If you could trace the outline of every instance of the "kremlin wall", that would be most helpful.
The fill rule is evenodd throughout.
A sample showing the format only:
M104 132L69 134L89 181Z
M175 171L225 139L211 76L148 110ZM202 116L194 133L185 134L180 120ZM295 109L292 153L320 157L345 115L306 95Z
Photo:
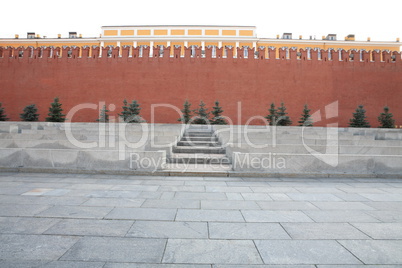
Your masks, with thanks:
M110 109L109 115L115 116L122 111L123 100L137 100L141 105L141 116L150 123L176 123L180 115L173 107L181 109L186 99L193 104L191 108L196 109L201 99L211 111L214 101L219 100L224 111L223 115L228 116L233 124L265 124L261 118L267 115L270 104L274 102L278 107L283 101L295 126L301 115L304 104L308 103L311 113L321 110L321 121L315 123L315 126L325 126L331 123L337 123L341 127L347 127L352 114L358 105L364 105L371 127L379 126L377 118L387 104L394 116L396 127L402 127L402 65L400 52L394 51L325 50L258 48L259 49L225 47L217 48L206 47L205 51L197 47L182 48L178 46L157 48L125 46L121 47L64 47L0 47L0 100L10 120L20 121L19 115L25 106L35 103L39 109L40 121L44 121L51 103L55 97L59 97L65 113L77 105L87 103L98 105L102 103L115 105L116 109ZM99 108L79 109L70 120L74 122L93 122L98 118ZM325 119L325 106L338 100L339 110L338 118Z

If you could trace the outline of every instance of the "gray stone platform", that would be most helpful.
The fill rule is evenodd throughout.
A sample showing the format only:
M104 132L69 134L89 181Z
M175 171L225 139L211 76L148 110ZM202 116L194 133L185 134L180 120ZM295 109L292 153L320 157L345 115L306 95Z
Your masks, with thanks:
M233 126L214 126L170 124L135 124L113 123L109 124L89 123L8 122L0 122L0 171L7 171L110 174L129 175L187 176L191 174L197 176L241 176L285 177L293 176L322 177L402 177L402 129L378 129L303 127Z
M148 268L152 267L171 268L181 267L214 268L250 267L255 268L347 268L368 267L393 268L402 266L402 180L389 178L278 178L135 176L34 173L0 173L0 267L92 267L96 268L133 267Z

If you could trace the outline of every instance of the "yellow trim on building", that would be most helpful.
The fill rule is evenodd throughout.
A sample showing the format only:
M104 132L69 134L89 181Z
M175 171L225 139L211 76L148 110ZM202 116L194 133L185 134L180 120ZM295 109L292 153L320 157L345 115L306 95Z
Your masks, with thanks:
M239 32L239 36L253 36L253 31L251 30L240 30Z
M104 32L104 36L117 36L118 34L118 30L105 30Z
M162 46L167 47L167 42L160 41L156 41L155 43L154 41L154 47L158 46Z
M207 47L208 46L217 46L220 44L217 42L205 42L205 46Z
M137 46L150 46L150 42L137 42Z
M207 35L214 36L219 35L219 30L205 30L205 35Z
M185 35L185 30L179 29L172 30L174 29L171 30L171 35Z
M228 46L232 46L234 49L236 46L236 42L222 42L222 47Z
M117 42L104 42L104 47L109 46L117 46Z
M138 30L137 33L138 36L146 36L151 34L151 30Z
M193 45L201 47L202 43L201 42L189 41L188 44L188 46L193 46Z
M121 36L134 36L134 30L121 30Z
M168 30L154 30L154 35L168 35Z
M133 42L121 42L120 45L121 47L126 46L133 46Z
M201 29L198 29L194 30L188 30L188 35L202 35L202 30Z
M236 36L236 30L222 30L222 35L225 36Z

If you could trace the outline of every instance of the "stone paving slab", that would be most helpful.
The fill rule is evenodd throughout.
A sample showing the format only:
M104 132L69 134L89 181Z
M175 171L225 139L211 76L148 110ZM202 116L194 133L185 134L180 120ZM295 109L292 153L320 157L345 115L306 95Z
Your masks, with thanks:
M169 239L167 245L164 257L163 258L163 263L188 263L211 264L216 264L220 263L227 264L233 263L238 264L261 264L263 263L253 241L249 240L207 240L185 239L187 240L179 239Z
M34 261L32 260L28 261L10 260L0 260L0 267L13 268L40 268L45 267L45 265L50 261Z
M371 238L351 225L347 223L283 223L281 224L288 234L294 239L305 239L303 240L312 239L318 239L322 240L331 239L369 239Z
M340 240L339 243L343 245L347 249L351 252L357 257L365 264L398 264L402 265L402 241L400 240L394 241L396 240Z
M277 201L273 202L257 201L258 205L263 209L268 210L317 210L319 209L311 203L302 201L298 202L290 201Z
M186 209L178 209L177 215L176 217L176 221L193 221L216 222L244 222L244 219L240 211L236 210L208 210Z
M200 208L200 201L198 200L186 200L186 199L168 200L148 199L143 203L141 207L146 208Z
M241 193L241 194L245 201L246 200L255 201L259 200L272 201L274 200L266 193Z
M88 198L82 197L73 197L65 196L61 197L41 196L31 196L15 195L13 196L6 196L0 197L0 204L18 204L23 205L21 204L34 205L80 205L84 203L84 202L88 200ZM19 215L22 216L24 215Z
M63 235L90 236L125 236L128 231L134 222L132 221L118 220L120 221L112 220L101 220L63 219L44 232L44 234Z
M365 204L376 209L377 210L397 210L402 211L402 202L365 202Z
M49 208L50 206L43 205L39 205L19 204L0 204L0 216L33 216Z
M208 238L208 227L206 222L180 222L158 221L136 221L132 226L126 236L129 237L152 238Z
M176 209L169 209L149 208L114 208L104 219L118 219L122 220L126 219L131 220L129 219L136 220L164 220L171 221L175 219Z
M256 240L255 243L263 259L265 264L361 264L361 262L342 246L335 241L297 240Z
M276 223L227 223L209 222L209 230L210 238L215 239L266 239L291 239L282 226Z
M58 222L60 221L59 219L43 218L19 217L0 217L0 234L41 234Z
M59 258L72 246L79 240L79 237L57 236L28 235L27 235L1 234L0 237L0 260L36 260L40 261L47 260L54 260Z
M44 265L43 268L89 268L100 268L104 267L105 263L103 262L90 262L84 261L86 262L74 261L75 262L69 261L53 261Z
M145 201L145 199L122 198L121 198L91 198L81 205L85 206L106 207L141 207L141 206Z
M308 211L304 211L304 213L312 219L317 222L379 222L380 220L373 216L369 215L370 211L344 211L338 210L330 211L326 210L322 211L315 211L312 210Z
M352 223L352 225L368 235L372 238L375 239L402 239L402 222L400 223Z
M217 265L212 265L212 268L316 268L316 266L314 265L223 265L219 264Z
M371 216L377 219L382 222L389 222L387 223L393 222L397 222L401 223L402 221L402 215L401 211L397 210L384 210L378 211L380 210L376 211L367 211L366 213Z
M323 210L374 210L372 207L365 204L361 202L312 202L312 204L319 208Z
M259 210L243 210L242 213L247 223L248 222L312 222L312 219L305 215L303 212L299 211L279 211Z
M317 265L317 268L401 268L401 265L365 265L361 264L363 265Z
M201 203L201 209L232 209L236 210L243 209L260 209L256 202L252 201L229 201L209 200L202 200Z
M327 193L288 193L287 195L292 199L296 201L342 201L341 199L337 197L333 194Z
M75 206L55 206L41 212L36 215L42 217L46 217L69 218L88 218L101 219L109 213L113 209L109 207L95 207Z
M82 238L64 254L61 260L94 261L125 262L143 262L160 263L162 258L166 242L166 239L145 239L139 238L93 237L85 237Z
M205 265L199 264L201 265L193 264L149 264L121 263L108 263L102 268L211 268L211 265Z

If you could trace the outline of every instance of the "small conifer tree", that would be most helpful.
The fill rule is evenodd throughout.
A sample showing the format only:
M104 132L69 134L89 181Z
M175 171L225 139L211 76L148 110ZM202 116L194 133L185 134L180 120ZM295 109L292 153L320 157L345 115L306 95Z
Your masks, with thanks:
M107 114L109 111L106 106L107 105L103 105L103 107L100 111L99 117L96 121L105 123L109 122L109 115Z
M120 116L121 116L124 121L128 120L126 119L132 114L129 112L129 108L128 103L126 99L124 99L123 102L122 110L123 108L123 110L121 114L117 114Z
M123 117L124 122L129 123L139 123L146 122L140 115L140 109L141 111L140 104L135 100L133 100L132 103L128 104L127 100L124 100L123 102L124 106L121 108L123 108L123 112L118 115Z
M313 121L312 121L310 113L311 109L308 109L308 105L306 103L304 106L303 112L301 116L300 121L298 121L300 127L301 126L313 126Z
M185 124L189 123L189 122L191 119L193 110L190 109L191 105L191 104L187 99L184 103L183 108L183 110L181 110L182 114L182 117L177 120Z
M54 103L51 103L51 108L50 106L48 116L46 119L47 122L63 122L66 120L64 114L62 114L63 109L61 108L62 104L59 102L59 98L58 97L54 98Z
M211 111L211 113L213 116L212 121L211 119L211 124L222 125L227 125L227 121L225 119L221 114L223 113L222 107L219 106L219 101L215 101L215 106L213 106L213 111Z
M209 113L205 107L205 103L201 100L199 106L200 106L199 109L194 111L194 112L196 115L196 117L193 122L195 124L208 124L209 122Z
M22 118L22 121L38 121L39 117L39 114L37 114L38 109L37 109L35 104L32 104L27 106L23 109L23 113L21 114L20 115L21 120Z
M350 119L350 127L365 128L369 128L370 126L369 122L365 119L367 118L365 114L366 110L363 107L363 105L359 105L354 114L353 112L353 117L354 118Z
M10 118L7 118L7 115L5 113L4 107L2 107L2 103L0 103L0 121L6 121Z
M265 117L269 123L270 126L275 125L277 121L277 109L275 108L275 104L273 103L271 103L270 108L269 110L268 108L269 114Z
M391 113L389 113L389 107L387 106L384 107L384 112L379 114L381 115L378 117L378 121L381 123L380 128L394 128L395 126L395 120L391 117L393 117L393 114Z
M286 108L283 102L282 102L280 107L278 107L277 114L277 124L275 125L282 126L288 126L292 124L292 121L291 121L289 116L287 116Z

